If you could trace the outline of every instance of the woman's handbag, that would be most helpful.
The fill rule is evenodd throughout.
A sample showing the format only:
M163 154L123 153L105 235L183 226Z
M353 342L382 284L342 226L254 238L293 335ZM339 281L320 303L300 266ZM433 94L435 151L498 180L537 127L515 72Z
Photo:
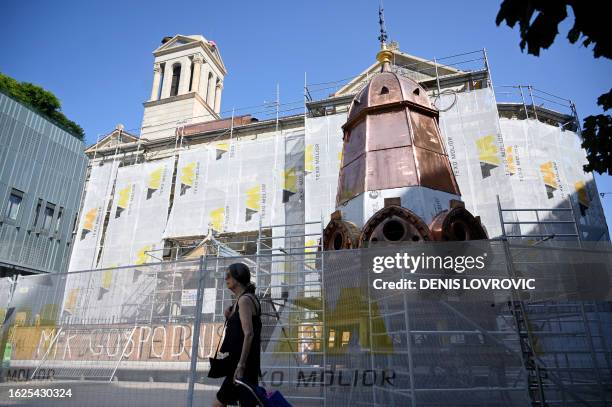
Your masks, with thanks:
M221 339L220 339L217 346L214 357L210 357L209 360L210 367L208 375L209 378L218 378L225 377L233 373L232 368L229 357L222 358L218 358L218 354L219 348L221 344ZM224 332L226 327L227 321L224 325Z

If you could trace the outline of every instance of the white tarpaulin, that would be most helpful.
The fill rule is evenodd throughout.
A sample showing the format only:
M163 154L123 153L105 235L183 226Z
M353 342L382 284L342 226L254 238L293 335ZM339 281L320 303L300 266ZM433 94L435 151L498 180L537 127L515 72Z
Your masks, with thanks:
M500 196L501 206L505 209L528 209L569 208L573 205L574 212L539 212L537 218L534 212L505 212L504 220L529 222L553 220L573 221L574 215L580 226L583 239L598 240L605 236L605 225L603 213L592 175L583 172L582 168L586 161L586 154L582 148L579 135L574 132L534 120L499 119L494 95L490 88L455 94L444 95L440 105L442 109L451 106L448 110L440 113L440 124L453 170L466 206L473 214L481 217L490 237L498 237L501 231L496 195ZM567 225L522 225L521 234L575 233L573 226ZM518 225L505 225L506 233L510 235L519 234Z
M231 196L231 205L235 205L233 224L233 231L237 232L258 230L260 221L263 226L270 225L275 213L283 211L283 190L281 184L281 165L283 164L280 137L275 137L251 140L247 140L236 143L237 157L237 165L232 166L228 177L235 176L234 181L230 183L236 187L231 191L237 195Z
M306 119L305 126L304 174L305 194L305 221L310 222L323 221L323 228L329 222L331 213L335 211L335 205L342 154L343 140L343 131L341 127L346 121L347 113L338 114ZM308 251L317 251L316 246L318 242L318 235L321 231L321 224L310 224L306 226L306 236L305 245L309 247Z
M216 232L223 232L233 228L231 222L234 216L235 206L231 200L230 196L234 195L233 191L236 185L235 178L230 183L230 178L233 170L231 166L235 166L238 160L236 152L236 141L224 141L207 146L207 167L204 177L204 189L203 193L201 227L206 229L211 228Z
M441 96L440 127L451 165L467 208L476 216L480 216L491 238L502 235L497 200L498 194L503 209L531 208L569 208L571 200L584 239L597 240L605 236L604 217L592 175L583 173L582 167L586 162L585 152L580 145L580 138L576 133L534 120L499 119L495 96L490 88ZM305 217L307 221L324 218L324 225L329 221L329 216L335 209L335 201L342 143L342 126L347 118L345 114L306 119L305 154ZM540 231L534 231L534 226L524 226L521 233L572 233L566 226L540 226ZM504 216L505 221L536 221L535 214L525 212L507 212ZM539 212L540 220L562 219L572 220L571 212L554 215L549 212ZM519 226L506 224L506 234L519 234ZM369 196L361 197L372 201L368 214L381 205ZM307 233L316 233L319 225L306 226ZM317 238L310 235L306 244L315 245ZM432 212L418 214L429 220ZM347 205L346 210L364 210ZM447 204L448 197L438 197Z
M164 237L205 235L208 227L204 227L202 220L204 213L204 202L205 180L207 171L208 157L209 149L199 147L191 150L183 151L179 154L173 202L172 209L164 233Z
M114 181L118 166L118 161L104 163L102 166L96 164L91 168L90 177L88 181L82 209L80 215L78 230L74 240L74 244L70 260L69 271L83 270L90 269L95 267L94 261L98 248L101 244L100 239L100 235Z
M258 230L260 221L263 226L270 225L274 219L283 218L283 172L284 156L280 135L247 140L227 140L181 152L179 156L174 201L164 236L169 237L205 235L211 227L216 232L238 232Z
M273 253L277 254L281 252L292 252L293 248L299 247L301 251L304 244L304 206L305 202L304 191L304 133L300 130L290 130L283 133L283 137L280 143L280 152L277 163L279 169L275 172L279 177L277 201L279 205L273 216L272 224L277 226L272 229L272 238L271 244ZM287 263L274 261L271 265L271 270L274 274L271 279L273 296L281 296L282 289L298 283L295 279L296 271L302 267L301 262L291 262ZM278 225L292 225L284 227L278 227Z
M166 224L174 162L174 157L148 162L131 166L121 167L118 171L112 206L106 233L101 263L101 268L158 261L154 257L161 258L162 236Z
M320 220L323 216L325 224L329 221L331 213L334 212L343 143L343 132L341 127L346 121L347 114L340 114L306 119L305 152L305 193L308 198L305 203L305 217L307 221L313 221Z
M505 142L508 165L508 176L517 208L568 208L572 205L573 212L539 212L537 219L534 213L526 212L518 215L520 221L553 220L573 220L574 215L582 232L582 238L588 240L598 240L605 238L606 232L604 216L592 175L585 173L582 169L587 162L585 153L581 146L581 139L577 133L534 120L519 120L501 118L500 124ZM573 225L557 225L523 225L522 234L575 233Z
M118 168L112 205L106 232L100 268L116 267L156 262L162 255L163 242L162 235L166 223L174 161L174 157ZM135 268L104 270L94 273L80 273L72 276L67 282L63 308L65 313L82 318L97 320L115 319L133 314L137 309L126 305L126 295L135 304L142 303L153 288L156 280Z
M498 194L503 208L514 208L516 204L507 177L506 149L499 125L499 117L494 94L490 88L467 92L442 95L442 100L438 104L444 111L440 111L440 127L450 162L467 209L475 216L480 216L490 238L501 236L501 227L496 197ZM509 213L505 219L509 221L516 219ZM513 232L508 227L506 232Z

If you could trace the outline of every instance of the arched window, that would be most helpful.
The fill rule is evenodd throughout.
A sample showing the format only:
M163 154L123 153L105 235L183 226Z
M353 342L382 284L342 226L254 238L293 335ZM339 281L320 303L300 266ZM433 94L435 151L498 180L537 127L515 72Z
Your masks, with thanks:
M206 88L206 97L205 99L208 103L210 99L209 98L213 96L211 94L210 96L211 87L211 83L213 79L213 75L212 72L209 72Z
M172 80L171 85L170 96L176 96L178 93L180 80L181 70L181 65L176 63L173 67Z

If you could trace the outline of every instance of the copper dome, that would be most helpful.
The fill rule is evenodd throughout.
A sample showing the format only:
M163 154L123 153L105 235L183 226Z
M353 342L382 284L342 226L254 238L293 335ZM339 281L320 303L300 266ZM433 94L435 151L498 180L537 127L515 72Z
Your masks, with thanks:
M344 133L343 152L337 198L337 204L342 204L364 192L413 186L421 186L459 196L460 192L451 168L440 134L438 123L439 112L431 103L425 89L413 80L399 76L392 72L385 70L373 76L371 80L353 99L346 122L343 127Z
M435 109L431 103L425 89L416 82L410 79L399 76L392 72L382 72L375 75L370 81L354 98L350 108L347 123L359 115L359 113L368 108L406 101L414 103L431 109Z

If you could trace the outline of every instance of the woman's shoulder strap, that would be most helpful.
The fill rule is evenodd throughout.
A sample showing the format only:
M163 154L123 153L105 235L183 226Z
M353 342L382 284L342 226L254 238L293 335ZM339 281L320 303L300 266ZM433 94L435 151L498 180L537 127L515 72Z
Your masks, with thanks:
M253 303L255 305L257 316L260 316L261 314L261 304L259 300L255 294L251 293L245 293L242 295L250 299Z

